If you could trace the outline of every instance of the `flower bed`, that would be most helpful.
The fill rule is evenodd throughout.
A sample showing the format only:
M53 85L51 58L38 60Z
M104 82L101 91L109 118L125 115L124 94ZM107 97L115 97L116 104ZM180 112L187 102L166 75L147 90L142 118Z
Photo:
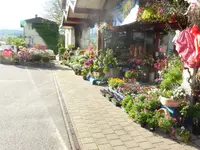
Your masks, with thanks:
M49 67L53 64L51 64L51 60L53 56L53 51L51 50L45 51L47 50L41 50L33 48L29 49L23 48L17 53L11 52L10 55L7 55L7 53L1 53L0 56L0 62L3 63L16 64L32 66L45 66Z

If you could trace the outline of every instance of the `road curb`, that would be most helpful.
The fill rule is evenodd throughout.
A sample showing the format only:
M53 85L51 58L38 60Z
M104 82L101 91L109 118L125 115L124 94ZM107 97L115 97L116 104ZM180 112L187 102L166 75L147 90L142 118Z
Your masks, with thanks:
M79 143L74 130L71 120L70 116L67 109L65 101L62 94L62 90L61 89L58 81L55 72L53 72L53 76L56 89L57 94L58 96L59 104L60 102L60 107L62 112L63 118L65 124L66 132L67 132L70 145L70 149L73 150L81 150Z

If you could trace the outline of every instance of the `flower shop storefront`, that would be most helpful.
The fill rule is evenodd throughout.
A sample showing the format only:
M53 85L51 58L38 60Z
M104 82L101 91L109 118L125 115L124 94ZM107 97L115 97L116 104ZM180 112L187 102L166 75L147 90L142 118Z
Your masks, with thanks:
M152 131L156 130L160 130L168 134L173 138L177 140L185 143L189 142L191 133L195 135L200 135L200 109L199 68L199 44L198 46L199 39L198 37L200 33L198 20L194 14L199 12L200 3L194 3L178 1L174 2L173 4L166 2L165 6L170 12L167 13L163 10L164 6L158 1L154 1L155 3L148 3L138 9L137 23L119 27L114 27L110 25L104 25L104 49L112 47L114 54L123 70L126 70L123 78L110 78L108 81L109 88L101 90L102 95L117 106L121 107L124 111L128 113L129 117L142 126ZM143 75L137 73L141 70L142 73L146 72L145 68L149 68L148 72L155 72L155 78L158 77L155 85L136 84L129 79L137 79L138 74L141 78ZM196 22L191 23L193 27L186 28L187 24L187 17L193 21L196 19ZM190 13L188 16L183 15L187 8ZM147 58L152 58L151 61L146 61ZM185 76L185 72L188 72L188 77ZM176 31L176 37L174 29L180 29ZM165 30L170 28L170 32ZM131 59L132 64L128 63ZM144 64L149 67L143 67ZM193 10L189 10L192 6ZM151 63L143 63L146 62L153 62Z
M143 82L148 82L152 83L155 79L160 80L157 72L167 67L167 58L174 54L174 49L173 38L175 34L175 30L180 28L177 22L173 22L173 15L168 15L169 11L165 12L162 10L160 10L163 6L169 3L162 4L158 1L154 1L154 3L145 3L145 1L140 2L136 0L137 1L128 1L124 0L118 4L114 10L113 22L109 24L105 23L100 25L99 29L103 35L103 44L101 48L105 50L108 49L112 49L121 69L121 75L123 76L128 69L135 73L136 81ZM160 11L165 16L161 17L155 12ZM152 10L155 14L154 18L151 18L152 14ZM148 14L147 12L150 8L151 10ZM168 30L173 31L168 33ZM130 3L129 5L126 3ZM125 11L124 6L126 9Z
M137 5L131 6L130 13L136 6L137 10L137 17L132 23L124 19L120 25L115 21L113 25L108 25L114 22L102 23L98 28L98 39L100 35L102 41L101 50L90 44L87 48L77 50L74 56L66 52L67 59L62 62L72 68L77 75L82 75L83 79L87 80L92 84L102 85L108 83L108 87L101 90L102 95L109 101L115 105L122 108L132 119L143 127L147 128L151 131L160 130L164 132L179 141L189 143L191 133L199 135L200 122L199 85L199 75L198 71L199 65L199 50L196 48L199 32L195 25L190 31L185 30L186 24L184 20L186 16L178 11L181 6L187 10L188 2L176 1L172 2L164 1L165 6L157 0L154 0L153 3L142 3L137 9ZM186 79L183 72L187 70L186 68L192 69L196 71L194 75ZM192 85L190 94L182 84L191 80L196 82ZM186 41L182 40L188 35L192 38ZM177 32L175 37L175 28L183 31ZM196 98L195 103L193 103L189 100ZM127 4L128 0L126 0L123 6ZM192 84L188 83L189 87Z
M128 70L135 71L135 75L138 82L148 82L152 83L158 76L157 71L161 70L167 66L167 56L174 54L174 47L172 41L173 35L168 33L164 32L165 26L164 24L148 24L134 23L129 25L118 27L112 27L108 25L103 28L104 38L104 48L105 50L109 48L113 50L114 55L117 59L120 66L122 75Z

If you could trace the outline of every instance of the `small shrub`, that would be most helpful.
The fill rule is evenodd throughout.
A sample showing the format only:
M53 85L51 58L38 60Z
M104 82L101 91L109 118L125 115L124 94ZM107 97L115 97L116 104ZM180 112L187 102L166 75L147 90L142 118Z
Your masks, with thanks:
M31 58L33 62L37 62L41 61L42 57L40 54L33 54L31 57Z
M49 57L45 56L42 58L42 61L45 63L49 63L50 61Z

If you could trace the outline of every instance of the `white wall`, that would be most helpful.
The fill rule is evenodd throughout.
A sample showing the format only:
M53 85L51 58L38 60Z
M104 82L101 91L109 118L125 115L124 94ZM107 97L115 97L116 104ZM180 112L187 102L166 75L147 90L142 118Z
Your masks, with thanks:
M65 47L66 49L68 45L75 45L75 31L73 27L65 27Z
M37 44L46 45L46 44L43 39L42 39L34 28L32 28L32 24L28 23L26 23L24 27L24 37L25 35L24 39L25 37L25 42L27 45L30 44Z

